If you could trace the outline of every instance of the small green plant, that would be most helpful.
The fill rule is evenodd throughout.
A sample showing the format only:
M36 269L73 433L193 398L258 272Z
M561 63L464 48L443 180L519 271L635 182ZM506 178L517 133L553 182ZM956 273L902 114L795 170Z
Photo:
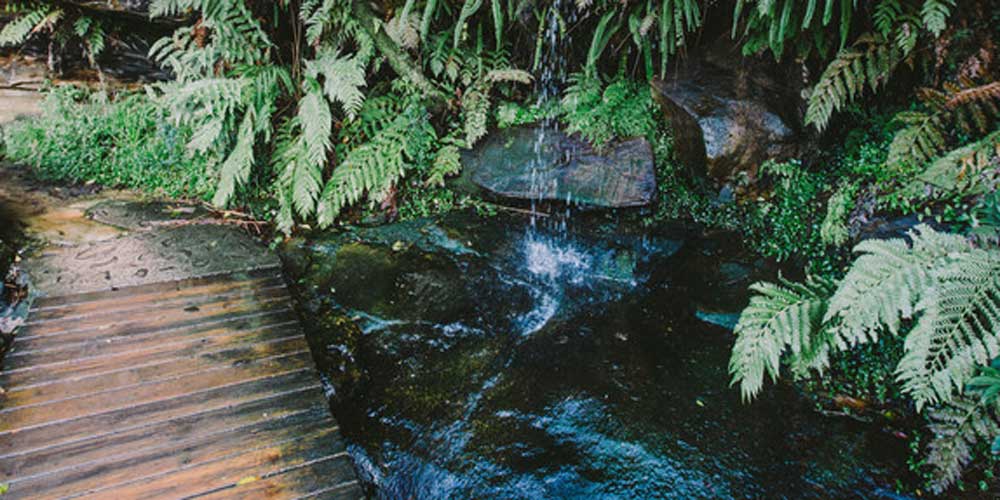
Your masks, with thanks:
M190 129L171 125L164 110L145 94L123 94L113 97L101 92L92 93L68 85L51 89L42 106L43 113L40 117L14 123L4 128L5 156L14 161L32 165L42 177L77 182L96 182L109 186L129 187L171 196L210 199L215 190L214 173L205 157L189 155L185 146L191 135Z

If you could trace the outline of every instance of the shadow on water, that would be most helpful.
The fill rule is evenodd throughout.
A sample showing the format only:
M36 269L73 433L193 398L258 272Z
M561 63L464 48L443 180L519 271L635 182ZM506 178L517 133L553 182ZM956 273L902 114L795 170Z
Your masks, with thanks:
M304 312L311 317L345 313L361 329L355 332L321 319L309 322L331 385L333 405L362 474L377 498L899 498L888 485L905 470L905 444L855 422L820 417L790 386L769 387L761 399L747 406L728 384L727 363L732 336L724 327L745 302L746 285L761 274L725 236L708 239L680 229L641 229L605 223L577 222L581 229L567 231L525 230L524 220L481 219L469 214L452 214L439 221L420 221L333 235L294 245L285 253L289 271L299 279Z

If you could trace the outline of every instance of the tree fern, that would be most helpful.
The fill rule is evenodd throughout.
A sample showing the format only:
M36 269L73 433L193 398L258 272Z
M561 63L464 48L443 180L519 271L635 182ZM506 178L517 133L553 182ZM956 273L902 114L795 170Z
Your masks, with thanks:
M730 366L735 381L741 381L744 397L755 395L760 389L764 372L776 377L780 357L786 346L790 346L798 368L822 369L825 359L819 355L806 356L804 362L796 361L796 341L820 338L838 350L848 349L860 343L876 340L879 332L885 330L895 335L904 333L904 318L915 321L904 342L904 355L895 371L904 391L912 397L919 408L932 404L951 401L973 374L976 366L986 364L1000 352L1000 251L974 248L965 238L935 231L922 225L909 235L910 242L901 239L863 241L855 249L860 255L833 293L821 294L810 283L793 290L789 284L754 287L760 295L753 299L741 318ZM824 354L812 342L814 352ZM819 311L821 318L812 318Z
M816 279L803 284L784 281L778 284L762 282L750 286L756 294L741 315L735 328L736 340L729 363L729 370L734 385L739 384L744 400L752 399L761 391L766 374L774 381L780 373L781 356L788 350L797 361L796 368L801 371L810 366L824 365L827 348L824 329L822 324L829 297L833 290L832 282Z
M1000 254L985 250L973 250L952 255L947 263L934 269L934 286L928 290L917 305L921 315L906 340L904 356L897 368L898 379L902 382L904 391L913 397L919 409L928 404L951 401L954 393L960 391L974 372L977 365L985 365L1000 353Z

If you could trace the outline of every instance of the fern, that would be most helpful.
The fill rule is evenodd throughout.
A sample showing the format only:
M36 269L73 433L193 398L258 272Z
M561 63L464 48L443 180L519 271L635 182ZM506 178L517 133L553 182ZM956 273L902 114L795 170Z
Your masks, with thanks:
M940 36L947 26L947 20L951 12L951 9L955 4L954 0L924 0L921 10L921 18L925 28L929 31L936 37Z
M933 283L932 269L953 252L967 250L968 246L963 237L939 233L921 225L910 235L912 245L902 239L862 241L854 249L859 255L831 298L825 321L838 320L837 341L843 348L878 339L878 332L884 328L894 335L900 334L901 320L913 317L916 304Z
M317 81L322 78L324 92L330 100L341 104L348 119L353 120L362 106L365 97L360 89L366 85L364 65L355 57L342 57L331 47L323 47L318 52L316 59L305 63L307 77Z
M760 282L751 286L751 290L757 293L743 312L735 328L736 340L729 363L729 372L732 377L732 385L739 384L743 400L753 399L762 389L765 375L774 380L779 376L781 355L790 350L795 359L797 371L803 371L808 367L824 365L827 348L822 322L832 288L832 282L814 278L803 285L782 280L779 284Z
M854 199L857 193L857 186L853 184L848 184L840 187L830 198L827 203L827 211L820 229L820 235L823 242L830 245L841 245L847 242L850 236L846 222L849 214L854 205Z
M22 43L34 32L39 30L45 20L51 12L50 6L41 5L20 14L17 18L7 23L0 32L0 46L10 46Z
M853 47L842 50L828 66L811 92L805 117L806 123L814 126L821 131L826 128L833 114L862 94L866 86L874 92L888 80L889 76L905 55L893 44L880 37L865 36L861 38Z
M941 494L961 477L962 469L972 461L974 448L982 441L995 439L1000 433L1000 422L997 418L997 408L995 404L984 405L967 398L958 399L943 407L928 411L929 429L934 435L927 452L926 462L931 469L935 478L931 489L936 494Z
M797 290L786 283L782 286L754 287L761 294L752 300L740 321L730 366L735 381L741 381L744 397L753 397L760 389L764 372L777 376L780 357L786 346L791 346L796 369L822 369L825 365L825 347L820 348L815 340L810 345L815 353L797 362L798 352L793 342L805 345L801 339L819 339L831 348L844 350L866 342L874 342L883 329L894 335L904 334L905 318L914 322L904 341L904 356L896 368L897 378L920 409L929 404L951 401L973 374L975 366L986 364L1000 352L1000 251L973 248L965 238L936 231L921 225L909 235L910 243L901 239L864 241L854 249L860 254L834 292L822 294L808 283ZM779 316L789 307L801 308L791 317ZM812 314L820 311L821 318L814 318Z
M445 183L445 178L458 174L461 170L461 158L458 146L448 144L441 147L435 156L434 161L425 182L425 186L434 186L443 187Z
M935 187L940 190L961 195L985 194L989 189L994 179L987 178L997 157L1000 146L1000 131L996 131L979 140L954 150L936 159L921 173L917 177L917 182Z
M318 223L323 227L329 226L346 206L356 203L366 195L371 196L384 193L401 178L412 162L423 154L422 148L432 141L435 132L428 122L426 109L412 104L369 141L349 152L341 163L334 170L323 191L317 210Z
M897 114L896 119L909 125L898 133L890 146L888 165L913 165L922 166L947 149L949 128L956 126L962 131L971 135L985 134L991 131L995 121L1000 115L1000 110L997 105L1000 101L1000 86L997 81L986 85L960 88L950 86L944 91L925 89L920 93L921 99L929 109L927 112L905 112Z
M925 294L917 305L921 315L906 340L904 357L897 368L898 379L903 383L903 389L913 397L919 409L928 404L951 401L955 391L960 391L975 371L975 366L986 364L1000 353L1000 254L985 250L968 250L963 253L953 254L947 263L934 269L935 285Z

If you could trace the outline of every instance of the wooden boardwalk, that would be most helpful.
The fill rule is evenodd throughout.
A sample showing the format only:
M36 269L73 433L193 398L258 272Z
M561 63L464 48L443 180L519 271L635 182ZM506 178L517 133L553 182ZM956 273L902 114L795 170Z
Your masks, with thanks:
M362 498L351 460L333 420L310 353L279 270L272 266L250 272L229 272L212 276L133 285L81 293L54 295L34 301L28 324L19 331L0 378L5 393L0 397L0 482L10 488L1 498L328 498Z

